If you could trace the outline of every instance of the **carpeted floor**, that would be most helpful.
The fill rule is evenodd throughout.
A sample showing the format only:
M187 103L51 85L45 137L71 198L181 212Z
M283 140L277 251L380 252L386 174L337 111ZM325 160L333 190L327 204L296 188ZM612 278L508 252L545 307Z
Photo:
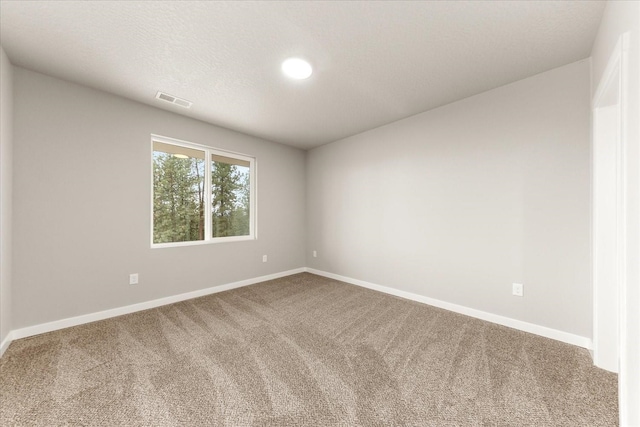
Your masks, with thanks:
M424 305L305 273L230 291L13 342L0 361L0 425L201 426L612 426L617 424L617 377L594 367L586 350Z

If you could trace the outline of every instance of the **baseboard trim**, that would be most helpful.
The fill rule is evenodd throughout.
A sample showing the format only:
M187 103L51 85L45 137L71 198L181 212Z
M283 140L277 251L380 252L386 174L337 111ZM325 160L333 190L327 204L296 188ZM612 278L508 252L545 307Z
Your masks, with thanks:
M195 298L238 288L295 274L305 272L305 267L295 269L226 284L167 297L102 311L31 326L11 331L8 336L2 344L2 352L8 347L11 341L32 336L106 319L166 305Z
M13 331L9 331L9 332L5 338L0 344L0 357L2 357L2 356L13 340Z
M116 308L27 327L10 331L0 345L0 358L14 339L19 339L106 319L162 306L254 284L304 272L310 273L366 288L433 306L519 330L592 350L592 342L589 338L522 321L447 302L400 290L324 271L306 267L294 269L226 284L149 301Z
M408 292L336 274L310 268L306 268L307 272L366 288L433 306L508 327L541 336L584 348L588 350L592 350L592 342L589 338L530 323L503 316L498 315L467 307Z

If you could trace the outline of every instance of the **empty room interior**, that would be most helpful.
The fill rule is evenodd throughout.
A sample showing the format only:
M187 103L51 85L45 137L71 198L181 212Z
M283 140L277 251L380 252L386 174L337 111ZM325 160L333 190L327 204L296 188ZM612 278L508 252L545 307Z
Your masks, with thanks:
M364 1L358 2L0 1L0 425L7 426L640 426L640 1Z

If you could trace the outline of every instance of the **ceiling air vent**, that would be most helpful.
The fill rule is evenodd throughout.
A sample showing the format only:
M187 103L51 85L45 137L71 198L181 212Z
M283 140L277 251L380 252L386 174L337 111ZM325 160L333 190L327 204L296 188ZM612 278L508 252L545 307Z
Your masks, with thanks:
M158 99L177 105L185 108L189 108L192 106L192 102L158 91L156 97Z

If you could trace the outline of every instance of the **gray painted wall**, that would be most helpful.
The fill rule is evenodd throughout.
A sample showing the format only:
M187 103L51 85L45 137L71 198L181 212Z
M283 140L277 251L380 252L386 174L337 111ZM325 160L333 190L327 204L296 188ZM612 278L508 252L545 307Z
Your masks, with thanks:
M4 341L12 328L11 318L12 314L11 294L12 264L12 169L13 125L13 68L3 50L0 46L0 343Z
M590 65L587 59L309 151L307 155L307 265L311 267L591 338L592 296L590 273ZM524 283L524 298L511 296L512 282ZM318 250L318 259L311 256L312 250Z
M16 67L14 71L14 248L13 325L15 329L279 272L304 266L305 222L305 157L303 151L221 128L85 87ZM252 155L257 158L258 182L258 240L172 248L150 249L150 137L152 133ZM128 284L129 273L140 273L140 284L133 286ZM262 263L262 254L269 255L269 263Z

